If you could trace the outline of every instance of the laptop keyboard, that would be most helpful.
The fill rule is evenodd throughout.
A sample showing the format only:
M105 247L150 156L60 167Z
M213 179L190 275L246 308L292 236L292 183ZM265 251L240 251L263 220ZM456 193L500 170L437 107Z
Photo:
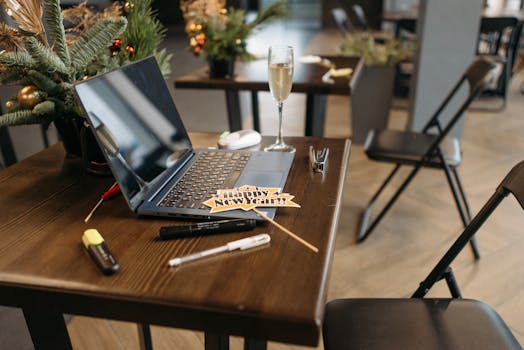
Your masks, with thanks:
M197 209L208 209L208 207L202 203L213 196L220 189L232 188L245 167L251 155L249 152L226 152L206 151L199 154L198 158L188 171L161 201L160 206Z

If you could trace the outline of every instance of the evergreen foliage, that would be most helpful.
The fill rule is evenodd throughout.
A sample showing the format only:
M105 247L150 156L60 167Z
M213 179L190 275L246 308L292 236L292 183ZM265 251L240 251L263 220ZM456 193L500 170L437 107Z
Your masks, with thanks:
M0 82L21 85L34 85L40 90L34 93L34 99L37 103L31 108L25 108L16 104L16 99L9 100L13 105L9 112L0 117L0 126L38 123L47 124L56 118L66 115L81 116L73 94L72 85L76 80L84 76L83 69L98 55L106 51L110 43L123 32L128 22L125 18L105 20L96 25L70 47L67 47L60 7L59 0L43 0L43 16L46 20L47 34L52 41L49 45L46 36L36 30L30 30L37 27L33 17L31 24L21 22L23 19L13 17L19 29L16 33L20 36L22 44L20 49L13 51L4 51L0 53ZM19 7L27 4L22 0L18 0Z
M134 4L127 15L128 22L128 26L122 36L122 45L124 48L128 46L133 47L133 55L126 54L125 50L121 51L120 55L126 60L136 60L144 58L151 55L155 56L164 76L168 76L171 71L170 59L172 55L167 53L165 49L159 51L158 48L162 42L167 30L159 21L156 17L156 11L152 10L152 0L135 0L128 4ZM128 62L120 62L122 64Z
M202 8L193 9L188 7L186 11L186 20L191 22L187 28L190 38L190 45L195 55L199 55L202 49L205 55L208 60L228 60L232 58L237 57L244 61L253 60L253 56L248 52L246 40L253 32L255 28L272 19L284 17L286 14L286 8L284 2L276 2L269 6L259 11L255 19L247 24L244 10L231 7L228 11L218 6L215 13L209 11L204 3Z

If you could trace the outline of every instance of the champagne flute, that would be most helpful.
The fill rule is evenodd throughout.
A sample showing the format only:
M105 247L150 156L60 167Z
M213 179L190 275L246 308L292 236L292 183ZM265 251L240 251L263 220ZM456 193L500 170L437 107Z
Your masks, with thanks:
M287 98L291 91L293 75L293 48L290 46L273 46L269 48L268 63L268 78L270 90L277 103L279 116L279 126L278 135L275 143L263 149L266 151L295 152L295 147L288 145L284 142L282 130L282 115L283 103Z

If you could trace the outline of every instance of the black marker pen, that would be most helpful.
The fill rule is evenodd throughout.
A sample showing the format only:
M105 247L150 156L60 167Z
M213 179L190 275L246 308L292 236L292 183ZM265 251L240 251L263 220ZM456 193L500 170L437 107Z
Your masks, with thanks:
M159 237L164 240L167 239L183 238L218 233L222 233L244 231L252 230L256 225L256 220L252 219L233 219L229 220L224 220L209 222L205 222L181 226L165 226L160 228Z

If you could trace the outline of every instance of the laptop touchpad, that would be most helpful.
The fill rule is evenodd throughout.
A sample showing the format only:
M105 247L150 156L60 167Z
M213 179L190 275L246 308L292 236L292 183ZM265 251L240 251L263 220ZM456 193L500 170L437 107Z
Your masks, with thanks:
M252 185L262 187L281 187L285 184L282 183L284 174L282 172L260 171L246 171L238 180L236 186L248 185Z

